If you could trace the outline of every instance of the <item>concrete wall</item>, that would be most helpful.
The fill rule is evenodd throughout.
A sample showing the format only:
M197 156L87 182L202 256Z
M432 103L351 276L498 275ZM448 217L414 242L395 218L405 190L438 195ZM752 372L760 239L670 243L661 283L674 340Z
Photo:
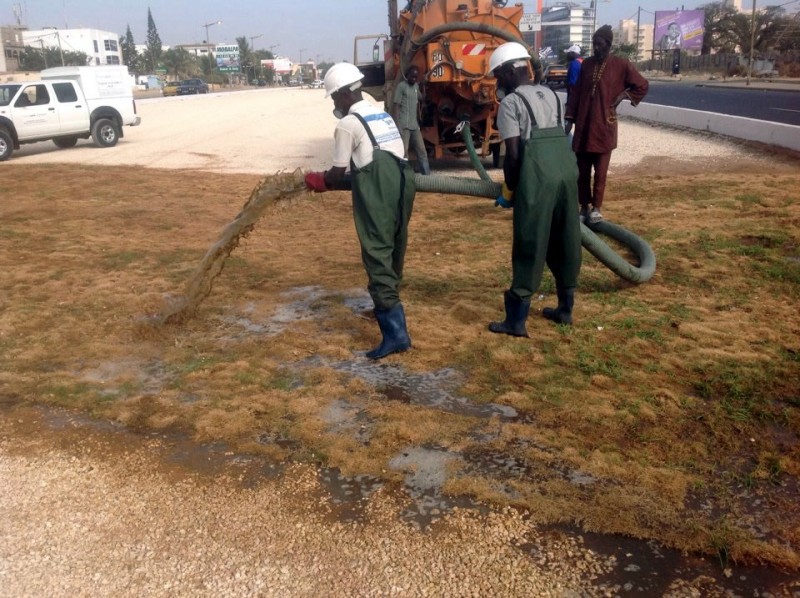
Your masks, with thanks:
M800 151L800 126L796 126L722 114L644 103L634 108L627 102L623 102L618 111L621 116L629 116L646 121L710 132L731 137Z

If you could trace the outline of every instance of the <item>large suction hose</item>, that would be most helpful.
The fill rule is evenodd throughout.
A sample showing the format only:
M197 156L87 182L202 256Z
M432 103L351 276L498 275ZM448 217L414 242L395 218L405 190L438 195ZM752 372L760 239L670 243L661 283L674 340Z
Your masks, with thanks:
M527 45L518 35L495 26L482 23L466 21L467 22L455 22L443 24L427 31L418 38L410 42L410 49L404 43L403 53L401 56L401 68L400 72L404 73L407 67L417 52L435 38L447 33L463 31L485 34L505 40L521 43L527 47Z
M603 220L597 224L593 224L592 229L581 223L582 245L602 263L620 277L634 283L642 283L647 281L653 276L656 266L656 257L648 243L633 233L622 227ZM491 181L468 178L415 174L416 191L435 193L464 195L494 199L501 193L501 184ZM607 235L625 245L635 254L639 261L638 267L627 262L592 231Z

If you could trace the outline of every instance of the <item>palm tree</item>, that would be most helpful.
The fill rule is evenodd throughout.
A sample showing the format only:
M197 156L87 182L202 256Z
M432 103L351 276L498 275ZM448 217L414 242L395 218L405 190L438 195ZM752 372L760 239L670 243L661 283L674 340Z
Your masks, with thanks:
M172 73L177 79L184 78L185 75L189 75L198 66L194 56L184 48L171 48L163 53L162 60L168 73Z

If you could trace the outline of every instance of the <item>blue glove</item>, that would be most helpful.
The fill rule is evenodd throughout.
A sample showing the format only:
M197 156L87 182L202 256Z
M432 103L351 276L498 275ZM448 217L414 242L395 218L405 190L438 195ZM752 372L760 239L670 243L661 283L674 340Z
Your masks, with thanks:
M505 183L503 183L500 195L496 199L495 203L495 207L501 207L505 209L513 208L514 204L513 195L514 197L514 192L509 189Z

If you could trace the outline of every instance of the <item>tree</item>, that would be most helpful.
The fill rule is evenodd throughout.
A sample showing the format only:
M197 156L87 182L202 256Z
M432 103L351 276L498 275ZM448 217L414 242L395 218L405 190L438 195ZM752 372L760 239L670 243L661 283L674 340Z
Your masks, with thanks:
M157 71L163 50L162 43L149 7L148 8L148 18L146 50L147 67L153 72Z
M197 69L197 62L195 58L189 51L184 48L171 48L163 53L162 60L164 65L168 72L174 75L176 79L180 79L185 78L194 73Z
M236 38L239 49L240 71L248 77L248 79L255 78L255 74L254 57L246 36Z
M54 47L37 48L26 46L19 56L19 69L25 71L40 71L44 68L58 66L62 66L62 56L63 56L63 66L87 66L89 59L87 54L83 52L67 51L62 51Z
M636 61L638 53L637 47L635 43L625 43L617 45L613 48L613 52L616 56L624 58L630 61Z
M701 54L710 54L712 50L731 53L736 52L749 53L752 28L752 15L748 13L741 13L721 2L715 2L702 7L705 13L704 24L705 29ZM784 9L778 6L769 6L755 13L755 26L754 51L763 53L773 50L787 50L797 45L797 39L787 32L793 31L796 24L794 19L786 17Z
M140 74L139 56L135 46L134 38L129 25L128 24L125 36L124 38L120 38L119 45L122 56L122 63L128 67L129 71L136 74Z
M213 54L209 51L207 54L200 56L199 62L200 70L206 77L210 77L213 73L214 69L216 66L216 62Z

